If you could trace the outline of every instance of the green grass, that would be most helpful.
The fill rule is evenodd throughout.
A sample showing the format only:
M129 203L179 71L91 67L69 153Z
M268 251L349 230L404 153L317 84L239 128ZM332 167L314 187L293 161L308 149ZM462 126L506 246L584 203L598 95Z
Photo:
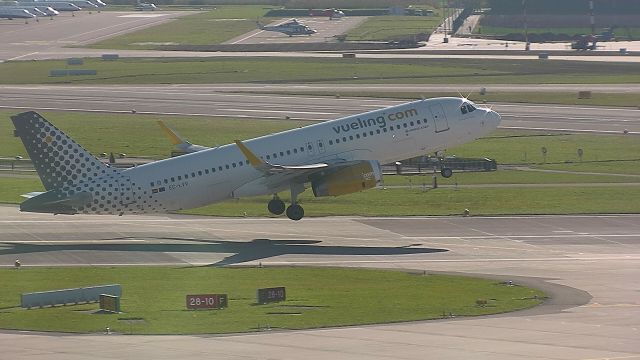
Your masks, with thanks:
M114 332L132 334L179 334L252 332L267 326L274 329L298 329L432 319L451 312L457 316L472 316L511 311L537 305L545 295L540 291L520 286L506 286L495 281L455 276L435 275L424 276L392 271L326 268L250 268L236 269L204 268L24 268L18 271L11 269L0 270L0 282L4 285L0 297L0 328L11 329L94 333L102 333L107 326ZM95 304L26 310L18 308L21 293L118 282L124 288L121 303L123 314L91 314L98 308ZM228 309L209 311L191 311L185 309L185 294L227 293L230 299ZM286 302L266 305L255 305L255 292L258 287L286 286L287 296ZM128 323L118 318L143 318L144 322ZM477 299L489 300L486 307L476 305ZM288 312L300 313L300 315L283 315Z
M447 179L439 176L437 181L439 185L481 185L504 184L560 184L583 183L640 183L640 177L636 176L619 176L606 174L600 175L595 175L577 172L573 173L558 173L542 172L522 170L501 170L489 172L454 172L453 176ZM424 184L430 186L432 182L432 173L427 173L422 175L388 175L384 177L384 182L385 186L412 186L418 188ZM559 168L564 171L571 171L566 166ZM610 174L615 171L609 171Z
M65 69L71 67L61 60L51 60L27 62L23 61L11 61L0 64L0 84L70 83L85 84L155 84L246 83L386 83L451 84L554 84L563 83L600 84L635 83L640 82L640 66L633 63L617 63L613 66L603 66L598 62L568 61L454 59L354 59L332 58L211 58L204 59L140 58L125 58L117 61L102 61L98 59L85 59L84 69L97 69L97 75L58 77L48 77L49 71L53 69Z
M441 188L424 191L420 185L411 189L401 188L377 189L336 197L315 198L308 190L299 199L305 210L305 216L353 215L362 216L415 216L438 215L461 215L464 209L470 209L472 215L540 214L589 214L612 213L640 213L640 203L628 200L640 198L640 186L622 187L576 187L476 188ZM183 212L189 214L223 216L269 216L266 205L270 197L263 196L229 201ZM279 195L286 202L289 198L285 192Z
M442 19L436 16L431 17L409 16L377 16L375 17L369 17L366 21L356 28L349 30L346 34L346 40L351 41L385 41L405 39L411 39L415 36L418 41L424 40L441 23Z
M546 33L565 34L570 36L591 34L591 27L582 27L578 28L570 27L531 28L529 26L528 31L529 34L542 34ZM525 30L521 27L515 28L505 27L483 26L477 26L473 33L484 35L504 35L516 33L517 34L523 34ZM615 29L614 32L617 38L627 38L630 36L635 39L640 38L640 27L634 27L630 28L623 28ZM596 34L598 34L603 30L600 28L596 28Z
M206 146L224 145L236 139L247 139L300 126L298 121L240 119L208 117L170 116L72 112L59 112L43 111L42 115L94 154L107 153L125 153L132 156L152 157L158 159L169 157L173 146L157 124L156 120L162 120L177 131L180 135L194 143ZM0 157L28 156L20 139L12 136L13 126L8 117L21 111L15 110L0 110L0 149Z
M111 49L154 49L163 44L191 44L195 45L218 44L248 32L256 28L256 19L263 16L270 8L258 5L245 5L239 6L223 5L217 7L213 10L178 18L171 22L139 31L112 38L90 45L88 47Z

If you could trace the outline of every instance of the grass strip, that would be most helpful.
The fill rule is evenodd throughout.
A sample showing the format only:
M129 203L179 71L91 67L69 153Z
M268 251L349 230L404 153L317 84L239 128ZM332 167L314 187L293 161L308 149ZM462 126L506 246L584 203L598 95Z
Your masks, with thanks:
M70 67L64 60L27 61L9 61L0 64L0 84L54 84L58 83L91 84L199 84L222 83L339 83L343 84L378 83L417 84L586 84L624 84L640 82L640 66L634 63L619 63L603 67L601 62L480 59L377 59L313 58L250 58L217 57L213 58L123 58L116 61L104 61L93 58L85 59L83 69L97 69L97 75L50 77L49 72L55 69L66 69Z
M508 286L492 280L442 275L418 275L395 271L329 268L164 268L156 267L24 268L18 271L11 269L0 270L0 282L4 285L0 297L0 328L29 330L98 333L109 327L115 332L130 334L182 334L252 332L268 327L272 329L298 329L432 319L451 313L457 316L472 316L511 311L537 305L545 295L540 291L521 286ZM123 314L93 314L98 305L94 304L28 310L18 308L21 293L119 282L124 290L121 302ZM186 294L226 293L230 299L228 308L214 311L194 311L185 309ZM286 286L287 301L266 305L256 305L256 288ZM475 304L480 298L488 303L482 306Z

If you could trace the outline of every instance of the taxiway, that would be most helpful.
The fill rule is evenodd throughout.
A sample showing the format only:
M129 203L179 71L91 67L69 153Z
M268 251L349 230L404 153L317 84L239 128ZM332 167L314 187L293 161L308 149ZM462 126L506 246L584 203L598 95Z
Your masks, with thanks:
M426 357L453 359L640 359L640 215L374 218L344 217L310 218L294 224L284 219L210 218L171 215L118 217L100 216L59 216L19 213L14 206L1 206L0 211L0 263L11 267L15 258L20 258L27 272L29 266L169 265L288 265L351 266L485 274L519 282L533 281L553 295L553 301L533 310L496 316L299 331L266 332L255 334L223 336L149 336L49 334L7 331L0 332L0 348L13 359L176 359L196 359L213 356L226 359L327 359L422 359Z

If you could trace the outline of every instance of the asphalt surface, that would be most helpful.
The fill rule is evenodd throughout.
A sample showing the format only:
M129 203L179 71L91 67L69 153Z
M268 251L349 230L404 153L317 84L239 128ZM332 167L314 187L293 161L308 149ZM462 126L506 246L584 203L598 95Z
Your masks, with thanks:
M279 32L260 30L258 29L229 40L224 44L260 44L283 43L287 44L296 43L304 43L327 42L336 41L335 37L342 34L366 21L366 17L347 17L337 20L329 20L328 17L306 17L298 21L303 24L318 32L309 36L305 35L301 35L289 37L288 35ZM280 19L263 25L274 26L288 22L293 19Z
M90 14L83 11L73 17L65 12L52 20L44 19L26 24L22 21L12 21L0 19L0 61L17 60L63 59L71 57L97 57L105 53L117 53L123 57L203 57L238 56L319 57L341 57L341 53L299 52L194 52L186 51L110 50L81 48L81 46L126 33L167 22L176 17L194 14L188 11L176 12L163 11L145 12L122 12L110 11ZM357 54L362 58L474 58L497 59L536 59L540 51L567 50L567 44L534 44L531 54L522 54L523 44L511 43L510 47L505 47L503 42L490 40L452 39L445 45L442 40L443 34L434 34L425 48L420 48L415 51L402 54L391 52ZM334 22L323 18L306 18L302 20L322 31L312 36L288 38L279 34L266 34L253 31L233 39L231 42L256 42L260 43L283 42L326 42L341 30L353 26L360 18L345 18ZM564 55L551 55L549 61L566 60L613 62L640 62L640 56L619 56L602 53L602 56ZM631 52L640 52L640 42L627 42L605 43L600 50L617 52L621 47ZM514 50L514 54L492 54L493 50L510 50ZM484 53L468 54L461 54L459 50L489 51ZM429 50L448 51L447 54L429 54Z
M397 100L319 96L293 96L258 93L262 91L294 91L313 88L313 86L253 85L247 86L232 85L118 86L0 86L0 107L30 110L61 110L130 113L133 108L140 114L173 114L203 116L220 116L241 118L290 119L298 121L328 120L387 107L404 102ZM488 104L502 115L501 128L531 129L554 131L607 133L620 134L625 130L632 134L640 134L640 110L632 108L593 107L583 106L508 104ZM635 90L636 86L604 86L608 88L615 88L620 91ZM331 89L338 93L342 88L352 90L354 86L336 86ZM363 92L378 87L363 85ZM421 87L427 91L434 91L432 87ZM527 89L523 86L518 86L519 91ZM562 85L562 89L569 89L568 85ZM411 85L405 89L418 89ZM391 86L398 89L402 86Z
M97 49L79 49L63 48L69 46L82 46L126 33L140 30L144 28L165 23L179 16L193 14L193 12L121 12L114 11L95 12L79 11L73 16L67 12L63 12L52 20L42 19L38 22L32 21L26 25L23 21L11 21L0 19L0 60L41 59L41 54L56 53L58 58L63 58L85 54L89 56L99 56L104 53L112 53L112 51Z
M154 265L229 265L236 264L344 266L471 273L541 287L553 298L542 306L527 311L496 316L300 331L265 332L247 335L215 336L168 336L70 335L0 331L0 349L12 359L199 359L207 357L230 359L421 359L425 358L454 359L640 359L640 265L640 215L571 216L369 218L349 217L308 218L294 224L286 219L212 218L177 216L57 216L19 213L15 207L3 206L0 210L0 263L9 268L18 257L26 267L33 266Z

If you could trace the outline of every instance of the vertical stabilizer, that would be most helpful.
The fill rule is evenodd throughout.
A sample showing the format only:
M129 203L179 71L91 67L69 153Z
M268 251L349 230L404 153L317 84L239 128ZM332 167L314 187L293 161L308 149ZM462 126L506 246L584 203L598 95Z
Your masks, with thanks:
M46 190L62 189L71 187L81 182L94 179L105 174L118 172L118 170L111 168L92 155L64 133L49 122L36 112L28 111L11 117L15 127L16 133L21 139Z

